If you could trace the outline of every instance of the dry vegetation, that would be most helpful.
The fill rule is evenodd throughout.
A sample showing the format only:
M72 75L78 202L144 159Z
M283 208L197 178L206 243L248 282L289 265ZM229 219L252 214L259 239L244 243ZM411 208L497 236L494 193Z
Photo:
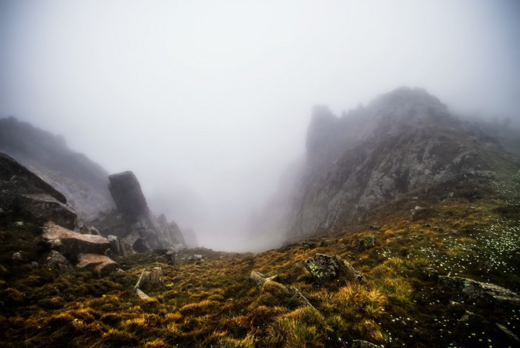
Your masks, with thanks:
M456 293L446 290L428 276L426 269L431 268L442 274L462 276L494 283L520 293L519 228L520 203L519 194L520 181L517 175L514 180L495 183L493 195L471 200L453 194L441 203L428 205L411 219L409 211L388 212L378 230L364 225L355 228L335 231L327 236L258 254L230 254L201 250L194 252L204 254L205 260L199 264L180 262L173 266L157 263L152 253L117 259L124 272L116 272L102 279L88 272L61 274L40 268L32 269L11 259L13 251L22 250L26 258L34 260L41 251L36 246L39 230L38 224L26 221L22 226L12 219L3 221L0 232L2 257L0 269L0 339L6 347L131 347L190 347L205 346L228 347L346 347L355 338L389 346L429 347L433 346L502 347L496 328L462 324L459 320L466 310L483 315L490 323L499 323L518 335L520 331L519 313L513 308L482 308L466 302ZM339 255L349 262L365 276L366 282L361 285L336 281L316 284L303 266L303 261L317 253ZM163 267L164 287L144 290L153 298L142 302L132 289L140 272L154 266ZM248 279L252 269L267 275L279 274L278 283L298 288L313 306L303 307L273 282L261 291ZM376 246L362 252L358 248L359 239L370 234L375 234Z

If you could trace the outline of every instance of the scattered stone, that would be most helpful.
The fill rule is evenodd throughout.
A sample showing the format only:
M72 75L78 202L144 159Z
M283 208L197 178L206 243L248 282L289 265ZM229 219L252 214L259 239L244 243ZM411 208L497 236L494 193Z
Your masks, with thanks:
M61 254L57 250L52 250L44 256L43 261L43 267L47 269L55 270L59 272L65 273L69 272L73 270L73 265Z
M369 235L363 238L358 241L358 250L360 251L364 251L374 247L375 245L375 236L373 235Z
M14 254L13 252L12 259L15 261L22 261L23 259L21 252L15 252Z
M426 268L422 268L421 271L424 276L424 278L433 280L437 280L439 277L439 273L435 268L429 267L424 267Z
M307 259L304 264L306 268L315 280L319 282L336 279L342 279L348 282L364 282L364 277L351 266L348 262L344 260L338 255L332 256L317 253L314 258Z
M455 290L461 291L461 293L471 300L502 307L512 306L519 307L520 305L520 297L515 293L507 289L494 284L475 281L467 278L457 277L440 276L439 279L445 285Z
M152 298L146 294L141 290L138 288L136 288L136 293L141 300L149 300Z
M32 268L37 268L39 267L39 263L35 261L32 261L30 264Z
M151 288L164 285L164 279L162 269L161 267L155 267L150 271L143 270L140 275L134 289L145 288Z
M81 234L67 229L48 221L43 228L43 240L49 244L51 248L58 251L71 260L77 259L80 253L87 254L97 254L104 255L105 251L110 247L110 242L105 238L100 236Z
M370 225L369 228L371 230L380 230L381 228L381 226L377 225Z
M104 255L92 254L80 253L78 256L79 263L76 266L76 267L90 270L95 272L99 275L106 275L116 270L118 266L116 262Z
M381 345L377 345L363 340L353 340L352 343L351 347L354 348L378 348L382 347Z
M257 286L262 292L264 291L279 292L296 300L299 305L304 306L309 306L314 308L308 300L297 288L293 287L288 288L282 284L273 280L278 278L278 276L265 277L263 274L256 271L251 271L250 279L256 282Z
M323 239L323 241L322 239L319 245L321 247L326 247L331 245L331 242L327 240Z
M317 243L313 241L302 241L300 244L305 247L310 248L308 249L313 249L317 247Z
M273 281L278 278L278 275L270 276L272 277L267 277L261 273L256 271L252 271L250 275L250 279L254 280L257 284L257 286L260 290L262 288L265 283L269 281Z
M157 256L155 259L156 263L157 262L168 264L168 259L164 256Z
M498 323L496 323L497 328L513 343L518 344L520 343L520 340L518 336L512 332L506 327Z
M17 226L24 226L24 222L23 221L19 221L14 224Z

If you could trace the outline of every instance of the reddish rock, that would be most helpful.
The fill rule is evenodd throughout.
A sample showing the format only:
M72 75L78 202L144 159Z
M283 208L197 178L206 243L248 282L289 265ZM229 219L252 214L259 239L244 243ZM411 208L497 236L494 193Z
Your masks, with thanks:
M89 254L104 254L106 250L110 248L110 242L103 236L82 234L67 229L50 222L49 222L44 225L43 239L50 245L52 249L58 250L63 255L72 260L77 260L80 253Z
M100 275L104 275L108 274L117 269L117 263L111 259L104 255L80 253L78 256L78 263L76 267L93 271Z

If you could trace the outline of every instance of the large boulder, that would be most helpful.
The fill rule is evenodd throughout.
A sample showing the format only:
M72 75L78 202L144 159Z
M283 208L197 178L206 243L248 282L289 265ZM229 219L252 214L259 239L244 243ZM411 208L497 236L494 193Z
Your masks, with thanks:
M106 256L97 254L80 253L78 256L78 263L76 267L84 269L90 270L100 275L104 275L108 274L117 269L117 263L111 259Z
M129 171L120 173L109 176L109 189L113 199L119 211L129 217L134 221L138 221L140 217L148 213L149 211L146 200L142 192L139 182L133 172Z
M364 277L352 267L352 265L337 255L331 256L323 254L317 253L315 257L307 259L304 263L305 267L316 281L320 282L337 279L341 279L347 282L360 282L364 281Z
M110 248L110 242L103 236L82 234L67 229L48 221L43 228L43 240L53 249L58 251L69 259L74 261L77 260L80 253L93 254L104 254L106 250Z
M0 196L0 211L9 214L21 214L28 215L46 221L53 221L59 225L72 229L74 228L77 216L73 209L66 204L67 202L64 196L38 176L7 155L0 153L0 189L2 193Z
M454 290L460 291L461 295L468 299L484 305L491 305L503 307L520 307L520 296L514 292L510 290L491 283L485 283L462 277L456 277L440 276L439 279L441 283Z
M49 194L40 193L38 194L20 194L17 198L17 207L22 211L38 219L45 221L52 221L57 224L66 228L73 229L75 228L75 224L77 217L76 213L68 206L62 203Z

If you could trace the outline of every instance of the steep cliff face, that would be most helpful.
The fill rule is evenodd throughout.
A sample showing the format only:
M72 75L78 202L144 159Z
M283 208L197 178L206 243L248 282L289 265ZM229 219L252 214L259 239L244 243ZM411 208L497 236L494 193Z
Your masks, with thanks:
M375 207L409 193L419 196L426 195L439 188L447 195L455 187L469 188L494 176L499 159L509 160L498 139L475 125L455 118L439 100L420 89L399 88L374 100L366 107L359 107L338 118L334 116L324 107L315 107L307 136L307 155L304 173L296 191L290 212L285 222L288 239L294 239L318 232L358 218Z
M105 211L115 206L108 190L108 173L99 165L89 159L84 155L73 151L67 146L63 137L59 137L35 127L28 123L20 122L13 118L0 119L0 151L8 154L33 171L60 192L64 194L68 201L81 218L89 220L95 217L99 211Z

